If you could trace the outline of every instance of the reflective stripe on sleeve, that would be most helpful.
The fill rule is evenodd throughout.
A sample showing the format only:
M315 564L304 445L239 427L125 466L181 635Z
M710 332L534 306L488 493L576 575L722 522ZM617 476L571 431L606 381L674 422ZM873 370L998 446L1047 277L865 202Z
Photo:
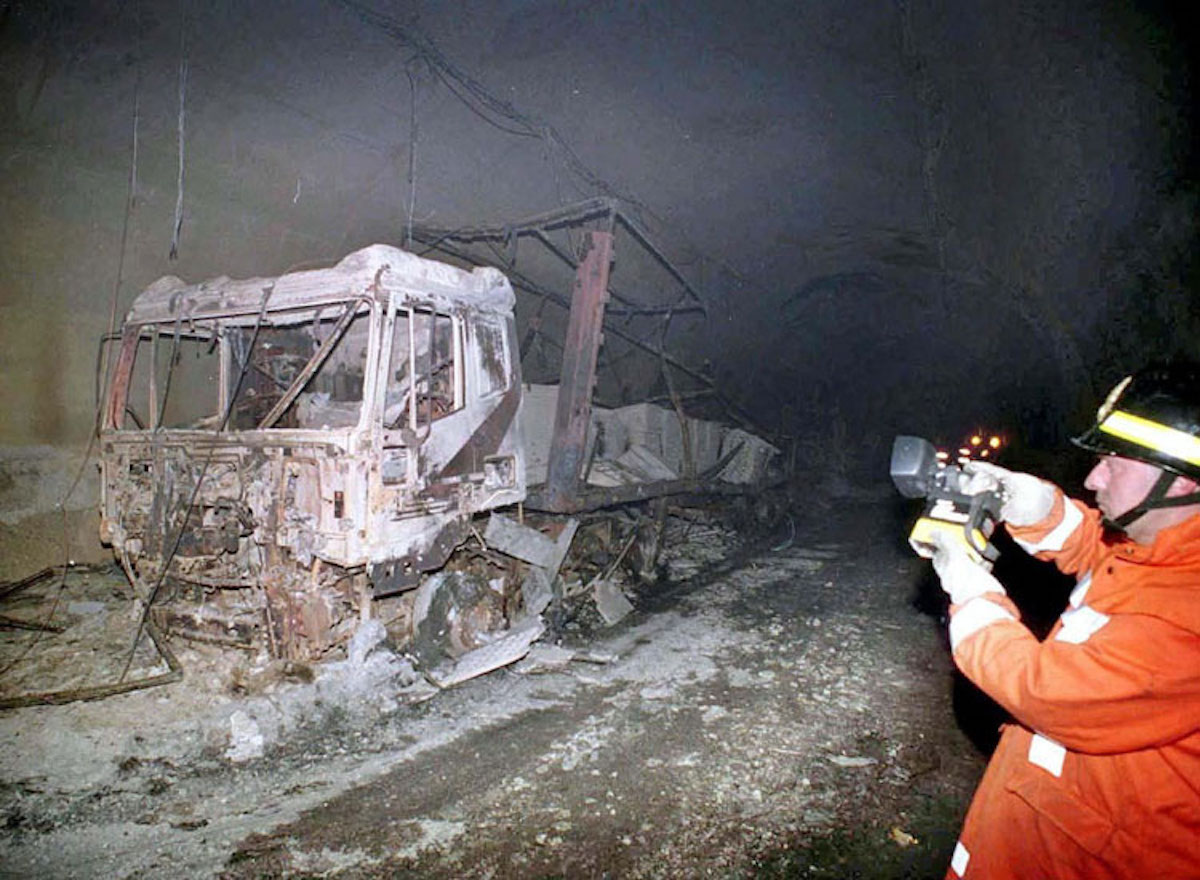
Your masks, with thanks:
M1069 597L1069 605L1073 608L1077 608L1081 606L1091 585L1092 579L1092 574L1090 571L1079 578Z
M950 864L951 869L960 877L964 876L970 857L969 852L960 840L956 844Z
M1039 734L1034 734L1031 740L1027 759L1033 764L1046 770L1056 777L1060 777L1066 753L1065 747Z
M1086 605L1080 605L1079 607L1066 609L1060 617L1063 626L1055 633L1055 640L1075 644L1082 644L1109 622L1110 617Z
M1016 619L1006 608L980 596L967 602L956 611L951 618L949 626L949 633L952 651L956 650L959 643L981 629L998 621Z
M1057 552L1061 551L1066 541L1075 530L1083 522L1083 516L1079 509L1068 499L1064 497L1063 502L1064 508L1063 517L1059 524L1040 540L1035 542L1026 541L1020 538L1014 538L1015 542L1027 552L1033 554L1043 551Z

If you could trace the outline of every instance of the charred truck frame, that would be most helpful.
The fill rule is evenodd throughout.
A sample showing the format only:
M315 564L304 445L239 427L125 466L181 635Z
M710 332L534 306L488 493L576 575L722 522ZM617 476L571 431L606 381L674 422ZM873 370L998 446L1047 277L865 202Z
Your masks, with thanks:
M422 573L441 568L471 533L471 516L526 500L527 447L519 425L523 391L510 276L521 289L569 311L545 484L530 489L526 506L558 515L671 496L754 492L754 487L714 481L738 449L699 469L671 369L702 387L691 394L717 394L713 381L667 354L663 347L674 316L705 313L698 294L614 200L595 199L502 228L419 231L415 240L477 268L469 271L386 245L368 246L328 268L246 280L219 278L194 285L166 276L138 296L125 319L106 378L101 421L102 540L112 545L157 629L191 638L247 647L264 642L277 659L316 659L347 637L375 600L417 588ZM599 489L586 483L597 358L605 332L654 358L670 390L685 450L681 476ZM615 227L619 222L682 290L678 299L661 306L641 306L609 288ZM539 285L516 270L514 249L522 238L537 241L575 274L570 298ZM509 243L504 274L459 249L459 245ZM638 338L627 327L632 314L661 323L657 345ZM550 233L571 229L579 236L573 254L551 241ZM605 324L609 296L618 300L623 326ZM661 535L665 503L655 513Z
M352 253L332 268L240 281L223 278L191 286L167 276L138 296L125 320L105 399L101 428L102 538L111 543L144 602L154 600L158 625L199 638L242 645L263 637L277 658L317 657L366 615L370 599L414 586L421 572L438 568L468 533L471 514L521 501L525 494L524 458L517 420L521 379L515 339L512 289L503 274L489 267L466 271L380 244Z

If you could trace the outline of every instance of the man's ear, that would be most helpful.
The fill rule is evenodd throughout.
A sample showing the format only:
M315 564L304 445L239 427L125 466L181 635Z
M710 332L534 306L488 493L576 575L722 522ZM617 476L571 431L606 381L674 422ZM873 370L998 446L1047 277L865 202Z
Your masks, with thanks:
M1168 490L1167 497L1177 497L1195 493L1200 493L1200 483L1188 477L1183 476L1179 476L1172 484Z

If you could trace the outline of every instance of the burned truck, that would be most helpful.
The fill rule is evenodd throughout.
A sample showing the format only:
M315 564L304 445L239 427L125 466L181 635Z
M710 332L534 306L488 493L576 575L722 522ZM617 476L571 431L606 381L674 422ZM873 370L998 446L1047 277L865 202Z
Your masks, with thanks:
M465 270L380 244L354 252L332 267L246 280L219 278L196 284L165 276L136 297L113 348L101 420L102 540L111 544L138 593L165 629L218 643L266 646L278 658L313 659L341 641L369 611L371 600L415 587L422 572L439 568L469 533L471 515L525 498L525 461L518 419L522 384L513 318L514 294L505 276L493 267Z

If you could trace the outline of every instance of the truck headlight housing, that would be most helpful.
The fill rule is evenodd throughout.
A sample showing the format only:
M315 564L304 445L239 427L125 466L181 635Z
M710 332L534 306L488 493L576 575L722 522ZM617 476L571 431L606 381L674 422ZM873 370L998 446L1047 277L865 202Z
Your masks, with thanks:
M500 489L514 486L516 481L516 466L514 457L509 456L487 458L485 461L483 470L484 476L484 486L488 489Z

